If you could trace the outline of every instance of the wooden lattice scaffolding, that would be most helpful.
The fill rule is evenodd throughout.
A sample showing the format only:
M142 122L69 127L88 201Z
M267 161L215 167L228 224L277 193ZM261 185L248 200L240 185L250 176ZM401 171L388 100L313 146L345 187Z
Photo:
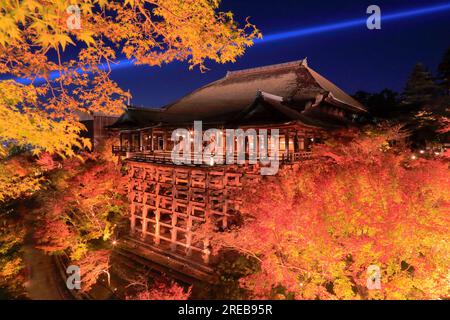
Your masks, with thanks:
M236 216L241 202L238 195L244 182L261 179L256 167L250 166L241 167L235 166L195 167L167 165L155 163L137 163L131 162L130 167L129 195L131 204L130 215L131 235L142 240L167 249L174 253L184 255L195 261L209 263L211 252L209 240L203 236L200 240L195 231L206 222L212 222L217 229L226 229Z

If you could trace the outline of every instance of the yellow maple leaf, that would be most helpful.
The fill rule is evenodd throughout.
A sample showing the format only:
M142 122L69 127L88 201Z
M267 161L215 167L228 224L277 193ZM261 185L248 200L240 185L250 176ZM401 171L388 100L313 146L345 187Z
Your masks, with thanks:
M75 44L69 36L65 34L60 34L55 38L57 38L59 45L61 45L63 51L65 50L67 43L69 43L75 46Z
M77 34L77 37L79 40L85 42L89 47L91 44L95 44L95 41L93 37L94 33L94 32L84 30L84 31L80 32L82 33Z

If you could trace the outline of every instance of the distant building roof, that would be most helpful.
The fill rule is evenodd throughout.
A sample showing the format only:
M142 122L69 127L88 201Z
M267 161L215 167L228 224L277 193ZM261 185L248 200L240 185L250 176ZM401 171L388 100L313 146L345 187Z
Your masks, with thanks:
M85 111L86 112L76 110L73 114L77 115L79 121L89 121L94 120L94 117L100 117L119 118L120 116L121 115L116 115L108 114L101 112L96 112L92 113Z

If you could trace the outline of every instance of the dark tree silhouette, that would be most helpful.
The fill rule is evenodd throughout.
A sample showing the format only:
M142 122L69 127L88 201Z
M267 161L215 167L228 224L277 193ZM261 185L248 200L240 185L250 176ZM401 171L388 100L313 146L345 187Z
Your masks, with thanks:
M438 71L439 79L441 80L441 84L445 95L450 95L450 49L449 47L444 55L442 62L440 63L438 67Z
M395 117L397 115L399 108L399 94L389 89L385 89L378 93L370 93L362 91L355 92L354 98L360 102L368 108L369 113L373 116L377 118L387 119Z
M422 107L433 102L434 99L438 96L439 90L438 85L434 82L432 74L421 64L419 62L414 68L406 84L403 94L402 99L404 104L415 107Z

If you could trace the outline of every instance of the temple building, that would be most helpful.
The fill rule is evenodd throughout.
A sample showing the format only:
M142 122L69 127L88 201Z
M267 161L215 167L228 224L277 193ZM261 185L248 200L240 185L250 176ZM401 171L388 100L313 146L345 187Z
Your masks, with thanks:
M247 157L253 150L259 151L265 147L268 155L275 154L281 170L298 165L314 156L311 151L313 144L322 142L327 135L337 129L357 125L358 119L366 114L365 108L342 90L309 67L306 60L229 72L223 78L211 83L160 109L151 109L128 107L125 113L109 128L118 132L119 140L117 145L113 147L113 153L123 158L129 166L130 234L122 242L124 247L139 256L169 267L197 278L207 277L214 262L209 241L195 233L205 222L209 222L219 231L224 230L234 223L239 211L239 190L247 183L262 183L263 177L260 173L261 163L247 160L230 164L214 161L192 162L188 164L175 164L172 152L178 143L173 138L174 130L183 128L192 134L194 141L194 121L202 121L202 130L216 129L219 134L230 138L226 131L230 129L256 130L278 131L278 144L259 145L259 140L246 133L243 137L232 137L232 144L218 144L210 158L220 153L229 154L226 148L240 144ZM231 151L236 152L238 146Z
M85 112L76 112L79 120L86 128L86 130L81 132L81 137L89 139L92 145L93 152L103 141L109 137L109 133L108 126L112 125L118 120L118 116L109 115L102 113L97 112L92 114Z

